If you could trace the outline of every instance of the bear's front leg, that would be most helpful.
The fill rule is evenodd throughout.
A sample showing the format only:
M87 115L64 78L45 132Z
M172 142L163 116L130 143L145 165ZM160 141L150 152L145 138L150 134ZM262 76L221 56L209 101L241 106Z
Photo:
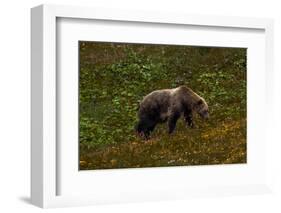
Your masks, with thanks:
M174 113L172 113L168 119L168 123L169 133L170 135L174 130L176 126L176 123L180 116L180 113L176 112Z
M189 127L194 128L194 126L192 112L191 110L185 110L184 113L184 119L186 123Z

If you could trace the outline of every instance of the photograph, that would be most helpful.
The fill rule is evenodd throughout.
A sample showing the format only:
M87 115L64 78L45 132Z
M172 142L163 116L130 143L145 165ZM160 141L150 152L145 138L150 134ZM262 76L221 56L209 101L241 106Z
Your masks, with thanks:
M87 170L183 166L242 164L247 163L247 48L198 46L161 44L122 43L89 41L78 41L79 79L79 170Z

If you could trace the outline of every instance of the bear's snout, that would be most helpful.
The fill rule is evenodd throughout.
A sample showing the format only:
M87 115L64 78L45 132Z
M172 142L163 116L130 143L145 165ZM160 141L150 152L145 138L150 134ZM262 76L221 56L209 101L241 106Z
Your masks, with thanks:
M199 112L200 117L203 119L209 119L209 112L206 110L202 111L204 112Z
M207 120L208 118L209 120L209 113L208 112L204 112L201 116L202 118Z

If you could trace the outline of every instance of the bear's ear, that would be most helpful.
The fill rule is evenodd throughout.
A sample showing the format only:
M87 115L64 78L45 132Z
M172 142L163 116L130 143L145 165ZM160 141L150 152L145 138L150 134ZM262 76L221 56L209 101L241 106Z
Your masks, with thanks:
M203 104L203 100L201 98L197 103L197 105L199 105Z

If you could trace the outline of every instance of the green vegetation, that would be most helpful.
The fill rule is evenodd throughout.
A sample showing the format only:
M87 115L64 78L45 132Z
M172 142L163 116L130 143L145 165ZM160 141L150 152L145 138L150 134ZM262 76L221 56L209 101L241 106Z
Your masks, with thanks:
M80 169L92 169L182 165L197 165L231 163L246 163L246 49L238 48L216 48L181 46L100 43L92 42L80 42L80 78L79 82L80 130ZM188 86L205 99L209 105L210 115L209 121L203 122L195 115L195 128L191 129L185 126L183 120L179 121L174 134L168 136L166 124L158 125L148 141L143 141L134 134L134 127L137 121L137 109L139 103L145 95L156 89L173 88L181 85Z

